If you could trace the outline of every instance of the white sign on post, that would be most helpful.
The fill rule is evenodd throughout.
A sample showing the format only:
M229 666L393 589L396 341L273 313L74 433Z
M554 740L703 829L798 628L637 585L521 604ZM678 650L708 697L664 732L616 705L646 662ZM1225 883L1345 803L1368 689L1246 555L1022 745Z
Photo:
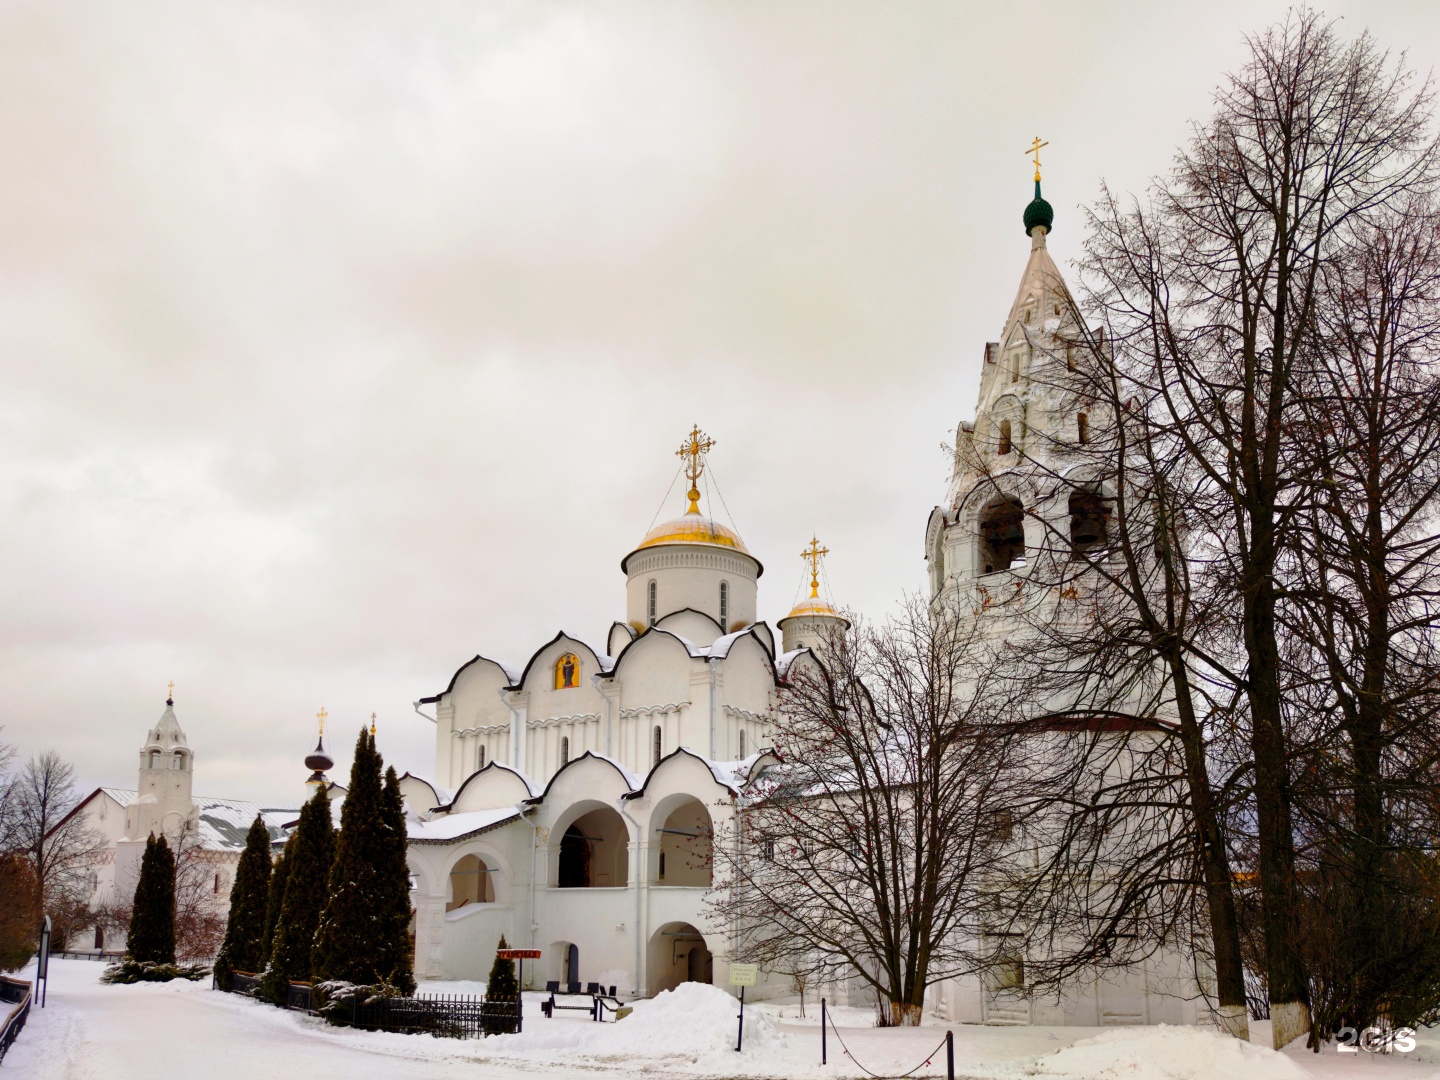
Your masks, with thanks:
M756 985L758 965L754 964L731 963L729 970L729 985L741 987L752 987Z

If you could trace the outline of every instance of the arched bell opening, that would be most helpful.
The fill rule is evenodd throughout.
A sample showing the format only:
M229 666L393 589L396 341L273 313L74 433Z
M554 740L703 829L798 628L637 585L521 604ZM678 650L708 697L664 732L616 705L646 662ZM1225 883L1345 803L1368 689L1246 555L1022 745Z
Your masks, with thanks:
M1010 569L1025 556L1024 507L1015 497L1002 496L993 500L981 511L977 524L979 573L987 574Z
M1092 491L1080 491L1072 494L1069 499L1070 537L1072 551L1078 554L1088 553L1105 548L1108 542L1108 521L1110 514L1108 503L1099 493Z

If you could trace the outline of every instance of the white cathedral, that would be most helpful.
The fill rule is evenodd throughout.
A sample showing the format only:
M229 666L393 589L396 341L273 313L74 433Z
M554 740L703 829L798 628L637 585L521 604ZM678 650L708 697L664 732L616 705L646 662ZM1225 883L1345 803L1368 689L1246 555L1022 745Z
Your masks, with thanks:
M705 903L711 887L710 836L724 829L743 802L747 784L777 760L768 747L782 684L844 620L814 587L818 544L811 543L812 595L778 622L779 639L757 613L757 582L763 568L735 531L701 512L698 483L711 442L696 428L681 449L690 483L685 513L651 529L619 563L626 579L626 613L596 645L562 631L525 659L475 656L455 670L444 689L415 703L436 730L433 780L405 775L417 979L484 979L502 933L512 947L538 947L543 959L525 968L528 985L596 983L628 995L652 995L688 979L725 985L735 945L732 928L712 923ZM1064 363L1064 326L1074 305L1045 244L1054 214L1040 196L1038 171L1035 198L1024 214L1031 252L998 344L987 345L976 419L960 425L954 474L944 503L930 514L924 546L933 597L1001 585L1025 574L1025 552L1041 539L1022 507L1038 505L1025 455L1062 453L1066 439L1084 441L1085 416L1060 412L1036 374L1045 364ZM1110 978L1090 980L1050 1005L1026 998L1023 988L976 976L931 987L927 1008L957 1022L1083 1024L1193 1022L1208 1016L1194 971L1173 956ZM191 754L169 708L142 751L139 794L106 790L90 801L120 851L172 816L189 813L222 836L215 844L238 852L248 820L261 811L279 839L295 812L189 797ZM854 979L828 992L860 1004L865 994ZM329 760L319 748L307 763L320 783ZM762 977L761 994L787 989ZM987 462L983 472L971 467L975 451Z

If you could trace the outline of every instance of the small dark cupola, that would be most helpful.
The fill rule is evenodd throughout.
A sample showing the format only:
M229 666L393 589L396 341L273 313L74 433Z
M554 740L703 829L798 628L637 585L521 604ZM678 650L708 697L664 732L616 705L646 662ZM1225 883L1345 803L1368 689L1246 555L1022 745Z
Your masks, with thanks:
M324 723L328 714L323 707L317 714L319 728L316 749L304 759L305 767L311 771L311 775L305 783L312 792L317 785L329 785L329 780L325 773L334 766L334 762L323 745Z
M1040 140L1037 136L1027 153L1033 154L1035 167L1034 182L1034 198L1024 209L1023 220L1026 234L1031 237L1038 226L1047 234L1052 231L1054 214L1052 206L1042 196L1039 150L1049 144Z

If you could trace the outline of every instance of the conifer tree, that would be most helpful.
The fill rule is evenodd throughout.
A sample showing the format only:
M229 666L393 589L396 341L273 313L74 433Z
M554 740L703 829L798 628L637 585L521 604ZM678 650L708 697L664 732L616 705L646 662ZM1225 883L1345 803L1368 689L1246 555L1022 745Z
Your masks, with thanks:
M240 858L230 896L230 905L225 937L214 967L216 983L220 989L230 990L234 971L258 972L263 943L269 882L271 874L270 833L258 813L247 835L246 847Z
M127 951L133 961L172 965L175 961L175 861L166 839L152 834L147 840L133 902L132 917L127 939Z
M289 856L293 851L295 833L291 833L271 872L268 887L264 926L262 934L259 970L263 971L268 965L284 898L285 887L288 881L289 867Z
M350 782L341 817L341 827L330 877L328 898L316 940L314 964L317 979L340 980L368 986L385 981L405 994L415 990L408 945L409 899L409 871L404 859L405 825L397 778L391 768L381 789L381 761L372 734L362 728L356 746Z
M486 1002L502 1002L517 1001L520 993L513 960L500 958L498 952L509 948L505 937L502 933L497 946L497 954L489 974L486 991ZM491 1010L482 1012L482 1027L486 1035L508 1033L514 1030L509 1018L498 1016Z
M502 933L497 946L497 955L493 963L488 979L486 993L487 999L513 1000L519 992L514 960L501 958L498 953L509 948L505 937Z
M381 948L380 963L390 971L389 982L404 993L413 993L416 987L413 972L413 951L410 940L410 926L413 915L410 899L410 873L406 856L408 833L404 806L397 774L393 766L387 768L381 802L382 852L379 899Z
M311 977L311 957L334 850L334 833L326 788L322 784L302 810L297 826L280 915L277 924L269 963L263 975L261 995L278 1005L285 1002L289 983L309 981Z

